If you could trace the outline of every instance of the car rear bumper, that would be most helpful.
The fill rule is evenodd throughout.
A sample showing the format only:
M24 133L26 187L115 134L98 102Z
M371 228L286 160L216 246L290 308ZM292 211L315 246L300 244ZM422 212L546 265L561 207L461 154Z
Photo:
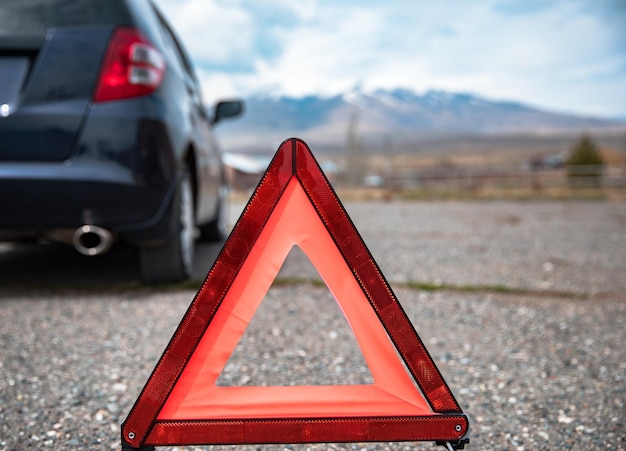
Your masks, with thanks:
M91 161L83 159L58 163L0 163L0 238L23 235L45 235L48 231L56 229L75 229L86 224L99 226L110 231L126 241L136 244L165 240L169 232L169 210L176 184L173 178L169 183L149 184L128 167L111 161Z

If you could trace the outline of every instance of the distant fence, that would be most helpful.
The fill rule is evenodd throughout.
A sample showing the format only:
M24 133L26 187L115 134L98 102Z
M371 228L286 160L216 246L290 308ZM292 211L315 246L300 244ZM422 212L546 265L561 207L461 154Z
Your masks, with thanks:
M358 178L353 178L354 174L347 174L344 170L326 174L334 186L344 189L377 189L402 196L413 194L426 197L457 196L524 195L555 195L580 194L582 190L591 195L604 191L617 192L617 197L626 200L626 166L585 166L549 168L538 168L529 166L481 165L466 166L458 165L425 166L413 165L402 165L383 169L363 168ZM252 190L262 174L234 174L232 181L233 189L240 191Z
M592 179L597 181L599 185L607 187L626 187L626 170L605 170L601 167L595 166L580 166L573 168L569 175L567 169L549 170L521 170L515 167L480 167L476 166L467 168L408 167L393 168L389 172L368 179L382 185L395 188L412 188L416 187L442 184L463 187L472 187L486 184L509 185L513 187L522 186L559 186L585 184ZM364 184L367 185L368 176L364 180Z
M385 188L397 193L416 193L428 196L455 195L459 196L486 195L553 195L580 194L583 189L589 194L607 191L617 193L618 197L626 199L626 168L605 168L594 166L582 166L569 170L565 168L542 170L532 170L516 167L462 167L401 167L393 168L384 173L364 177L363 186Z

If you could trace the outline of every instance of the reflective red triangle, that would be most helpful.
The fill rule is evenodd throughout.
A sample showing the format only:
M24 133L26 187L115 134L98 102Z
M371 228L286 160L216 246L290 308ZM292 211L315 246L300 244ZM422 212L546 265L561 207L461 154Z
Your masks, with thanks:
M158 417L159 421L174 420L240 418L297 418L351 416L427 415L432 413L427 403L411 381L375 313L300 185L294 177L289 183L257 240L253 245L223 301L187 364ZM299 245L315 266L342 309L352 328L374 379L374 384L350 386L229 387L217 386L216 382L233 350L249 324L258 306L269 289L291 248L295 244Z
M456 442L468 432L468 422L422 342L305 143L291 138L282 144L271 163L122 427L123 440L130 446L163 445L431 440ZM374 384L350 386L254 387L220 387L215 384L225 364L279 270L291 247L298 244L317 269L342 309L354 332L374 379Z

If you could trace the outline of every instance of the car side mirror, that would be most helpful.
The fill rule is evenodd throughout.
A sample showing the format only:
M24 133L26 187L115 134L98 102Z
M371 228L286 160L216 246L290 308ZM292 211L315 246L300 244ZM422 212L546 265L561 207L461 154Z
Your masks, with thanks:
M221 101L216 104L212 122L213 126L224 119L233 118L239 116L243 113L244 107L244 102L237 100L230 101Z

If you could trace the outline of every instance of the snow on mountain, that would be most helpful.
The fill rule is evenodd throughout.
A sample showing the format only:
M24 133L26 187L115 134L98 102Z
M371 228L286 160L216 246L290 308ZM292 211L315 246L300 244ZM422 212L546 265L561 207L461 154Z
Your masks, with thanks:
M362 140L381 139L381 136L392 135L400 139L414 140L424 136L465 134L478 135L587 131L597 129L626 129L626 121L572 115L543 111L518 102L491 100L467 93L455 93L433 89L422 94L406 89L378 90L369 92L356 88L341 95L330 97L307 96L301 98L258 96L246 99L246 112L243 118L220 126L217 133L230 149L264 152L275 148L282 140L294 136L326 145L345 141L349 128Z

